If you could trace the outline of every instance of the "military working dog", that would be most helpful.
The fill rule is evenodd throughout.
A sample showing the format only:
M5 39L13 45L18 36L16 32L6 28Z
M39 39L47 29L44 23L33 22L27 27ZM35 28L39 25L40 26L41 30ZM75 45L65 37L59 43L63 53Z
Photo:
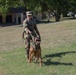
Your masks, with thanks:
M34 40L34 42L35 46L30 46L29 57L29 58L28 62L31 63L33 59L34 57L37 62L39 59L40 63L39 66L42 66L42 59L41 52L40 41L38 37L37 36Z

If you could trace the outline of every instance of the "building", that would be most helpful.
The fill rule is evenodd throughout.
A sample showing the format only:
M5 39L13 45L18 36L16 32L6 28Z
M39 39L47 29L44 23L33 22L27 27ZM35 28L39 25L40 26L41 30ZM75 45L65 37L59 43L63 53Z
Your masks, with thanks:
M7 17L5 17L0 14L0 24L22 24L24 19L26 18L26 15L24 15L24 12L26 12L23 7L21 7L15 8L13 7L9 9L9 13L5 16ZM35 14L37 20L42 20L42 15L39 11L36 16Z
M23 21L24 17L23 13L24 11L23 7L20 7L16 8L10 8L9 13L5 16L7 17L2 17L4 16L0 15L0 23L8 23L21 24Z

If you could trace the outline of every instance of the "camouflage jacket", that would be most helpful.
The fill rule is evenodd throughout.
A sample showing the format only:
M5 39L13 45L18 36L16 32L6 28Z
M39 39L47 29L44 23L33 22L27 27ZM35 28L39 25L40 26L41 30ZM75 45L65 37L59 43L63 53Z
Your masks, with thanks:
M23 26L26 32L27 32L28 29L33 33L37 34L40 38L41 41L41 39L40 34L37 27L36 22L34 19L29 20L26 18L23 22Z

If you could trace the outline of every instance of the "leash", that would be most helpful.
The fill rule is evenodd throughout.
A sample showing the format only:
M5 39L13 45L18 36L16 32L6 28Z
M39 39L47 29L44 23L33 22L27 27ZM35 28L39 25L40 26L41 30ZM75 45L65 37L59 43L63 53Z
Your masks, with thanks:
M40 40L37 40L31 33L30 35L32 39L33 46L35 51L37 51L40 46L40 42L37 42ZM38 37L37 36L37 38L38 38Z
M36 48L35 37L30 33L29 33L31 37L34 49L36 50Z

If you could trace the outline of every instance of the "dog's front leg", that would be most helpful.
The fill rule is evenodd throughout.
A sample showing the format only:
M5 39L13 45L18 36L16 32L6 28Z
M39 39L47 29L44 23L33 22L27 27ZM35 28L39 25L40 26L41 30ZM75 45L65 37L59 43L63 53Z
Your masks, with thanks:
M42 66L42 57L41 53L41 49L40 47L38 54L38 55L40 62L39 66Z
M35 48L31 47L29 53L29 63L31 63L34 53L34 49Z

